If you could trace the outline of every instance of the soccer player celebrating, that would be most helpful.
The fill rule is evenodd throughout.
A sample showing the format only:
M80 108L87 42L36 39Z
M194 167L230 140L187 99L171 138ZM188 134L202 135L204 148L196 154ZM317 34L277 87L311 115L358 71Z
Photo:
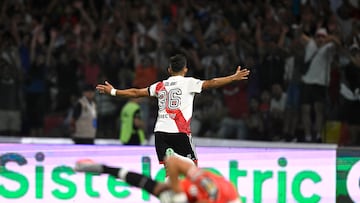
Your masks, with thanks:
M207 89L220 87L233 82L246 79L249 74L249 70L243 69L239 66L234 74L224 77L215 78L208 80L202 80L191 77L185 77L188 70L186 56L180 54L170 57L170 64L168 70L170 77L165 80L157 82L146 88L115 89L112 85L107 82L97 85L96 89L100 92L114 96L127 97L156 97L158 100L158 115L154 130L155 140L155 146L159 162L163 165L166 148L171 148L177 153L182 156L188 157L197 163L197 158L192 139L190 127L190 123L193 111L193 102L195 94Z

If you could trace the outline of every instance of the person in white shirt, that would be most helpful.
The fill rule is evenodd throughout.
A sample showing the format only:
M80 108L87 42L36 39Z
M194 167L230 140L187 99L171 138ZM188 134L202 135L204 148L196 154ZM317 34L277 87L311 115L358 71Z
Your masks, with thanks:
M72 113L71 124L70 129L72 133L72 138L75 144L93 144L96 136L97 124L96 126L97 120L97 115L96 104L94 100L95 91L93 86L89 84L84 86L82 93L82 97L78 101L74 108Z
M336 49L336 45L340 45L340 40L336 36L328 35L326 28L320 28L316 31L314 39L306 36L303 37L306 43L305 52L305 63L308 63L308 69L302 77L302 89L301 93L302 107L302 119L304 127L305 137L305 141L313 141L311 122L311 107L313 106L315 114L315 120L314 133L316 136L316 140L320 140L321 136L320 134L323 127L324 119L324 105L326 96L326 92L330 81L330 73L331 65Z
M170 77L165 80L157 82L145 88L116 89L105 80L105 84L99 84L96 88L99 92L115 96L126 97L156 97L158 101L158 114L154 129L155 139L155 146L160 164L164 163L163 159L167 148L172 148L178 154L191 159L197 164L197 158L192 140L190 125L193 111L193 102L195 94L199 93L203 90L220 87L233 82L246 79L250 72L249 70L243 69L239 66L234 74L228 76L204 80L196 79L192 77L185 77L188 71L186 58L183 54L178 54L170 58L170 63L168 70Z

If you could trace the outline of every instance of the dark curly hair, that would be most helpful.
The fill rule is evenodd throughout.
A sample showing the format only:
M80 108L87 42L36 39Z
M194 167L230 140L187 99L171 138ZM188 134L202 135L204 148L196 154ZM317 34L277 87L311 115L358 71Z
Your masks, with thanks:
M180 72L185 66L186 68L187 60L186 58L185 55L181 54L177 54L174 56L170 57L170 67L173 72Z

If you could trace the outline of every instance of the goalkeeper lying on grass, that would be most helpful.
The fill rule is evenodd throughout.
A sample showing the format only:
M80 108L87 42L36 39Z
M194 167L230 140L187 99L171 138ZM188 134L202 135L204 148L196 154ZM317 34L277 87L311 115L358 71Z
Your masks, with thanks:
M167 173L169 177L169 181L163 182L158 182L146 176L135 172L127 171L126 169L113 167L97 163L90 160L81 160L76 163L75 171L80 172L87 172L99 174L107 174L123 180L129 184L147 191L160 199L160 203L240 203L241 201L238 193L232 183L222 177L208 171L203 170L195 166L193 162L189 159L176 154L170 149L168 149L165 161L167 165ZM179 178L182 174L185 178Z

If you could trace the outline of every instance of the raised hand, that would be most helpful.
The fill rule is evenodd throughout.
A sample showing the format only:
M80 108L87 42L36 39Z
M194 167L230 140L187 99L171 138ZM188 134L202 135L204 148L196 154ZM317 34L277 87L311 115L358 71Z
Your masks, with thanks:
M236 80L244 80L249 78L247 77L250 73L250 70L249 70L245 68L246 69L241 69L241 65L240 67L239 65L236 71L233 76L234 76Z
M97 90L101 93L110 95L111 90L114 88L109 82L105 81L105 84L98 84L96 87Z

